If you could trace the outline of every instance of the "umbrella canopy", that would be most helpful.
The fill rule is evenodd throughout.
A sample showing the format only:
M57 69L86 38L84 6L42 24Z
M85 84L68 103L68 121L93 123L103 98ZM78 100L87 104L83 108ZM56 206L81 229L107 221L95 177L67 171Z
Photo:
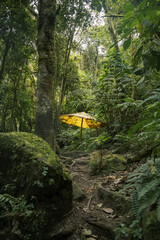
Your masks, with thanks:
M99 121L95 121L97 120L86 113L84 112L78 112L80 113L67 114L61 115L59 118L61 121L67 124L75 126L82 128L100 128L106 125L107 124Z

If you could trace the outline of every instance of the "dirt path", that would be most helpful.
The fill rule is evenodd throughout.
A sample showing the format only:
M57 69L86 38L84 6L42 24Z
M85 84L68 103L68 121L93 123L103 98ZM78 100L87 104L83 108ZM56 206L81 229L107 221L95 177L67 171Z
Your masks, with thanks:
M67 170L72 177L75 190L75 194L73 204L73 208L71 212L67 214L57 226L57 230L51 233L52 239L73 240L115 240L114 228L122 221L122 217L117 209L111 208L113 202L104 202L103 194L104 190L104 185L108 192L115 192L121 188L128 173L127 171L115 172L111 172L110 174L92 175L91 174L88 164L89 160L89 156L84 153L79 153L72 155L62 159L62 160L66 166ZM76 189L78 185L80 189Z

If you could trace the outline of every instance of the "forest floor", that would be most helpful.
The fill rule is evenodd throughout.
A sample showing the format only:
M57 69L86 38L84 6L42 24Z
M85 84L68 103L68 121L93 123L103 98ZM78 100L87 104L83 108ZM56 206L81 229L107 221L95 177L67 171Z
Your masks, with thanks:
M89 155L81 152L72 152L65 156L62 160L66 166L67 170L72 177L73 183L81 189L75 190L76 193L73 202L73 207L71 211L66 215L64 217L51 234L51 239L76 240L115 240L115 234L114 229L122 222L130 221L130 216L124 216L124 214L120 214L116 205L114 208L114 204L104 201L103 195L104 187L109 192L114 193L122 189L129 172L131 172L134 166L126 166L126 169L123 171L113 171L107 174L105 173L101 173L97 175L92 175L88 164L89 160Z

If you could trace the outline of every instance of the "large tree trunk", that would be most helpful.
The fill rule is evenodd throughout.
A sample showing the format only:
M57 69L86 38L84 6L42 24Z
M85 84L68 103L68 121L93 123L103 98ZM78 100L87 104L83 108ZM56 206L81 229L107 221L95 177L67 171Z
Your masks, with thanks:
M53 106L54 96L55 68L55 54L54 49L55 51L54 40L54 33L56 17L56 0L39 0L39 12L38 33L38 37L37 42L39 58L38 67L37 91L36 119L35 120L35 131L38 136L41 137L49 143L51 147L55 148L55 139L53 127Z

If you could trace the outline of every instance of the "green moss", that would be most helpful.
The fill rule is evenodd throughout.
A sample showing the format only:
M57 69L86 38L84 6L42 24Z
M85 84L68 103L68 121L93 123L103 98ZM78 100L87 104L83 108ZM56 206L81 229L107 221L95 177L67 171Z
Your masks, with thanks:
M126 163L126 162L125 158L119 155L110 153L111 154L105 154L102 158L103 163L103 167L107 168L105 169L120 170L125 170L126 167L122 164Z
M101 151L95 151L90 155L90 159L89 166L90 166L92 171L95 172L100 171L101 169L109 171L114 170L120 171L125 169L126 168L124 164L126 163L126 159L123 156L115 154L109 153L102 155Z
M64 165L62 166L63 170L63 179L65 180L70 179L68 180L72 180L71 176L69 174L66 170L66 169Z
M79 186L73 183L72 185L73 187L73 199L76 200L80 200L84 199L85 195L83 191L81 190Z
M25 157L27 161L28 157L29 159L41 161L45 162L48 165L58 170L62 167L57 156L46 142L42 139L33 134L29 133L24 133L14 132L12 133L0 133L0 142L1 146L0 147L0 151L7 149L7 153L8 152L12 159L17 158L18 154L19 154L22 158L21 153L23 153L23 160Z

